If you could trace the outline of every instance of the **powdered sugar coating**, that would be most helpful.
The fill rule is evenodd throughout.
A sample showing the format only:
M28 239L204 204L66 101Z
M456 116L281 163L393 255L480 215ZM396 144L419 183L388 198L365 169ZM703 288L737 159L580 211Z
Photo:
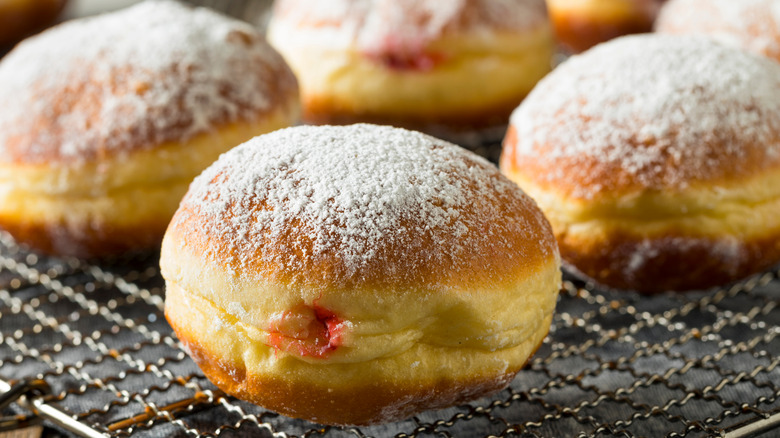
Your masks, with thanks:
M541 82L510 118L517 142L505 145L504 160L540 184L551 186L575 198L591 198L602 193L651 189L676 191L696 182L726 179L778 164L780 160L780 64L702 38L647 35L621 38L599 46L579 56L572 57Z
M402 52L414 52L422 49L430 42L444 35L458 32L476 34L492 33L497 29L512 31L524 31L547 23L547 15L544 0L323 0L315 2L304 0L283 0L277 1L271 26L284 29L285 44L332 49L354 48L369 53Z
M671 0L664 6L656 24L657 30L664 33L705 35L723 43L739 47L780 60L780 2L773 0Z
M173 1L148 1L119 12L65 23L19 44L0 64L0 101L7 103L0 115L0 159L33 162L50 160L75 161L187 137L213 129L218 124L243 119L252 120L297 91L295 79L281 58L253 27L203 8L192 8Z
M532 200L487 161L459 147L416 132L372 125L292 127L256 138L228 152L193 182L170 226L188 246L214 263L226 264L243 275L325 287L354 287L361 284L421 285L422 281L441 286L460 278L459 282L488 278L504 283L525 269L534 269L558 256L549 225Z

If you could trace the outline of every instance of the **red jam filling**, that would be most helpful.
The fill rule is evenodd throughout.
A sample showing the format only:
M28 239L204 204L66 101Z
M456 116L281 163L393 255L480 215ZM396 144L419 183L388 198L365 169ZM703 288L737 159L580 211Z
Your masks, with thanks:
M387 68L394 70L405 71L419 71L421 72L430 71L443 61L444 56L436 53L421 53L386 52L384 53L368 54L367 56L376 62L381 64Z
M302 304L271 318L268 330L268 342L270 346L280 351L303 357L325 358L342 344L342 337L344 326L343 321L331 311L316 304L309 306Z

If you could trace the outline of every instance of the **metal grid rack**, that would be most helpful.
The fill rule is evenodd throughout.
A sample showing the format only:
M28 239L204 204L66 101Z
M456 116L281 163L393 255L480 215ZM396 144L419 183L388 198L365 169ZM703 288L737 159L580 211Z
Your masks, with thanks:
M363 428L333 428L290 419L224 395L209 383L183 351L163 317L163 290L154 255L103 265L38 256L20 249L6 233L0 235L0 393L12 387L28 395L18 402L16 414L39 414L63 428L88 436L139 437L197 436L336 437L420 437L591 436L748 437L780 426L780 272L773 271L723 290L644 297L632 293L604 292L572 280L565 281L550 335L532 360L508 388L494 396L440 411L424 413L401 423Z

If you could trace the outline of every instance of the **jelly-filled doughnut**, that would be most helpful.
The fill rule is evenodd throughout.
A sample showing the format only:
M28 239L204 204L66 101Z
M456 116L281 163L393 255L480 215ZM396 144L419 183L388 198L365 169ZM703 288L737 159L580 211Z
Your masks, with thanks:
M83 257L104 256L157 246L190 181L226 150L258 134L293 124L300 108L295 77L285 63L253 27L202 8L190 8L174 1L145 2L116 13L65 23L20 43L0 64L0 102L5 103L0 115L0 226L20 241L43 252Z
M279 0L276 4L269 28L269 40L288 61L300 80L305 121L316 124L346 124L358 122L382 123L447 135L465 131L479 131L505 125L509 115L542 76L550 71L554 49L552 32L543 0L324 0L314 2L303 0Z
M195 180L169 227L162 245L161 267L166 283L165 315L185 347L209 379L226 392L286 415L328 424L371 424L403 419L422 410L445 407L497 391L508 385L548 332L561 280L557 247L548 223L533 201L487 161L457 146L416 132L372 125L295 127L260 136L228 152Z
M565 264L604 285L647 292L704 288L733 281L780 263L780 65L768 59L701 38L650 35L618 38L568 60L542 82L513 114L501 161L502 170L538 202L554 229Z

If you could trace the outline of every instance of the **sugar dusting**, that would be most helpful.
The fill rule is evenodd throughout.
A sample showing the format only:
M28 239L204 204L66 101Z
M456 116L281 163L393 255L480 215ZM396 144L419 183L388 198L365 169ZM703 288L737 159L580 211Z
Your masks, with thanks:
M0 102L8 103L0 114L0 156L8 158L8 148L14 148L32 162L53 155L65 160L130 147L142 143L152 144L189 136L212 129L215 123L251 117L272 105L268 95L281 79L275 77L283 68L283 61L252 27L203 8L192 8L173 1L147 1L122 11L63 24L21 43L0 64Z
M546 23L547 17L544 0L321 0L314 2L303 0L283 0L277 2L273 26L285 26L285 44L313 46L342 49L355 46L360 50L372 53L394 50L409 51L419 50L428 43L444 34L455 32L471 32L476 34L493 31L497 28L509 30L523 30Z
M549 257L556 249L545 219L527 196L485 160L452 144L415 132L371 125L356 125L344 127L295 127L255 138L225 154L193 182L171 227L187 222L192 214L199 217L197 234L220 240L217 247L210 245L203 256L218 261L233 257L228 264L243 272L253 272L267 265L302 277L316 271L334 277L316 280L341 283L358 280L377 268L383 275L400 281L431 265L448 267L456 271L489 264L493 253L507 253L521 265L541 251ZM517 233L534 244L523 246L505 236ZM440 278L445 279L449 272L443 271Z
M658 35L626 37L599 46L583 55L572 57L541 82L510 118L517 133L515 163L521 167L526 163L540 163L550 171L535 177L571 188L571 196L588 199L619 184L655 189L683 188L693 182L723 177L741 171L746 162L769 164L780 160L780 144L776 135L780 130L780 64L700 38Z
M780 54L780 2L773 0L673 0L664 6L657 22L657 31L678 34L695 34L706 35L723 43L747 49L754 52L778 58Z

